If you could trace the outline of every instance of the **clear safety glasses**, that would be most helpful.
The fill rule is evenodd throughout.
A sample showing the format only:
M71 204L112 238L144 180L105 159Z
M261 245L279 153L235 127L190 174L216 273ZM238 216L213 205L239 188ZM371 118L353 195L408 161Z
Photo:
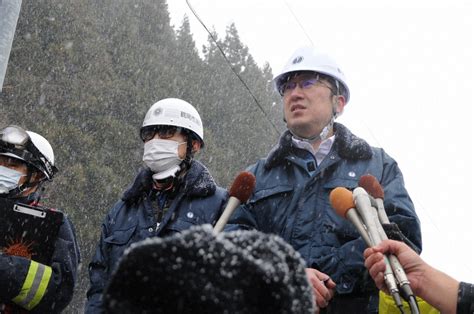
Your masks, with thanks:
M301 72L293 75L289 75L289 76L285 78L283 82L279 84L278 90L281 96L283 96L292 91L297 87L298 87L304 90L310 89L312 87L318 85L324 86L331 90L332 94L336 94L336 90L333 90L332 86L325 81L330 79L319 73L315 75L313 74L301 73Z

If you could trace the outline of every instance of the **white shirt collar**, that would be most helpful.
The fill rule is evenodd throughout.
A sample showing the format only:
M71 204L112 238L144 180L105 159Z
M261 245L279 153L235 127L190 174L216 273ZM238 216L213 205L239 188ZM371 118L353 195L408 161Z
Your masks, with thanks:
M302 149L306 150L312 153L316 160L318 165L320 165L323 160L329 153L331 149L335 139L335 135L334 135L330 137L321 142L317 151L315 151L313 147L309 142L302 140L297 139L294 137L292 137L292 141L295 146Z

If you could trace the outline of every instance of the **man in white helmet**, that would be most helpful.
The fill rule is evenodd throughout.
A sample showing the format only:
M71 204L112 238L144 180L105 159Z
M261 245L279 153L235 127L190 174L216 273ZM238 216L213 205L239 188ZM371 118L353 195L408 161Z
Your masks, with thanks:
M219 217L229 196L226 190L217 186L211 175L205 166L192 157L204 146L202 121L196 109L186 101L174 98L167 98L157 102L148 110L140 130L140 136L144 143L143 159L145 166L139 173L132 184L124 193L121 200L117 202L108 214L102 225L102 232L96 252L89 265L90 285L87 295L86 313L99 313L103 311L102 294L125 249L135 242L152 237L162 237L182 232L192 226L203 224L214 224ZM151 278L158 281L160 278Z
M379 180L385 191L385 207L391 221L397 223L404 234L421 250L421 235L419 221L412 202L404 186L402 174L395 161L381 149L372 147L364 140L355 136L344 125L334 122L350 99L350 91L345 75L332 59L310 47L303 47L295 51L281 72L274 77L274 85L282 97L285 119L288 129L266 158L249 167L256 176L256 187L248 204L239 207L231 220L227 230L235 228L253 228L266 232L280 235L298 251L306 261L308 278L312 284L318 306L328 313L376 313L378 305L378 292L364 268L362 254L366 245L350 222L338 216L330 205L329 192L339 186L354 189L362 175L371 174Z
M49 262L40 262L39 252L29 252L31 243L24 243L23 251L14 245L22 245L17 238L7 240L8 246L2 247L0 254L0 313L60 313L72 299L74 287L77 277L77 269L80 262L80 256L73 225L64 214L58 221L59 229ZM51 181L57 171L52 147L44 137L34 132L27 131L17 126L11 125L0 130L0 202L2 206L1 211L13 211L11 208L3 208L9 204L28 205L38 209L43 184L47 181ZM6 239L14 237L11 227L4 229L2 224L0 236ZM31 230L21 222L23 230L21 235L38 234L38 230ZM42 210L51 210L41 205ZM47 241L43 238L36 240Z

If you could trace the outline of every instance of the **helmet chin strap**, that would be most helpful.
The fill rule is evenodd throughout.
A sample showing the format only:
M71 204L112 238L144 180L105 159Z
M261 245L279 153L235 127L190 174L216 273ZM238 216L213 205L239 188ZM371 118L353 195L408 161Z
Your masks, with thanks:
M322 130L320 133L308 138L304 138L296 135L290 130L290 131L295 138L301 141L303 141L307 142L311 144L318 141L323 141L328 138L328 136L333 127L336 118L337 118L338 114L334 108L333 109L333 114L330 119L328 123Z
M31 193L25 196L20 196L13 198L18 202L20 202L26 204L37 203L40 201L41 197L41 192L37 190L37 191Z

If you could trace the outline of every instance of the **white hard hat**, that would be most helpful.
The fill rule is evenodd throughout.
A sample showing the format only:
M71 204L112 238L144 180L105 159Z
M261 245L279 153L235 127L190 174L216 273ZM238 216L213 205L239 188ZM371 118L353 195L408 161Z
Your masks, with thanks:
M31 141L41 154L43 156L39 156L40 167L37 166L38 169L43 172L48 180L51 180L55 172L57 172L57 169L55 165L55 160L54 153L52 147L46 138L37 133L30 131L26 131L30 137Z
M149 126L160 125L168 125L175 126L187 129L193 132L198 136L202 143L204 143L204 139L202 122L199 114L195 108L189 103L183 100L175 98L167 98L159 101L152 105L145 116L143 123L142 128Z
M274 77L273 81L276 89L279 91L281 85L285 80L289 73L303 71L312 71L330 76L342 84L344 88L341 93L346 99L346 103L349 101L350 93L346 77L335 61L328 56L317 52L314 47L301 47L295 51L281 71Z
M50 144L43 136L31 131L26 131L20 127L14 125L10 125L0 131L0 154L22 160L42 172L48 180L51 180L57 170L54 164L54 153Z
M54 152L53 151L52 147L46 138L45 138L39 134L31 131L26 131L28 135L29 135L32 142L35 146L47 160L50 164L54 166L55 162Z

